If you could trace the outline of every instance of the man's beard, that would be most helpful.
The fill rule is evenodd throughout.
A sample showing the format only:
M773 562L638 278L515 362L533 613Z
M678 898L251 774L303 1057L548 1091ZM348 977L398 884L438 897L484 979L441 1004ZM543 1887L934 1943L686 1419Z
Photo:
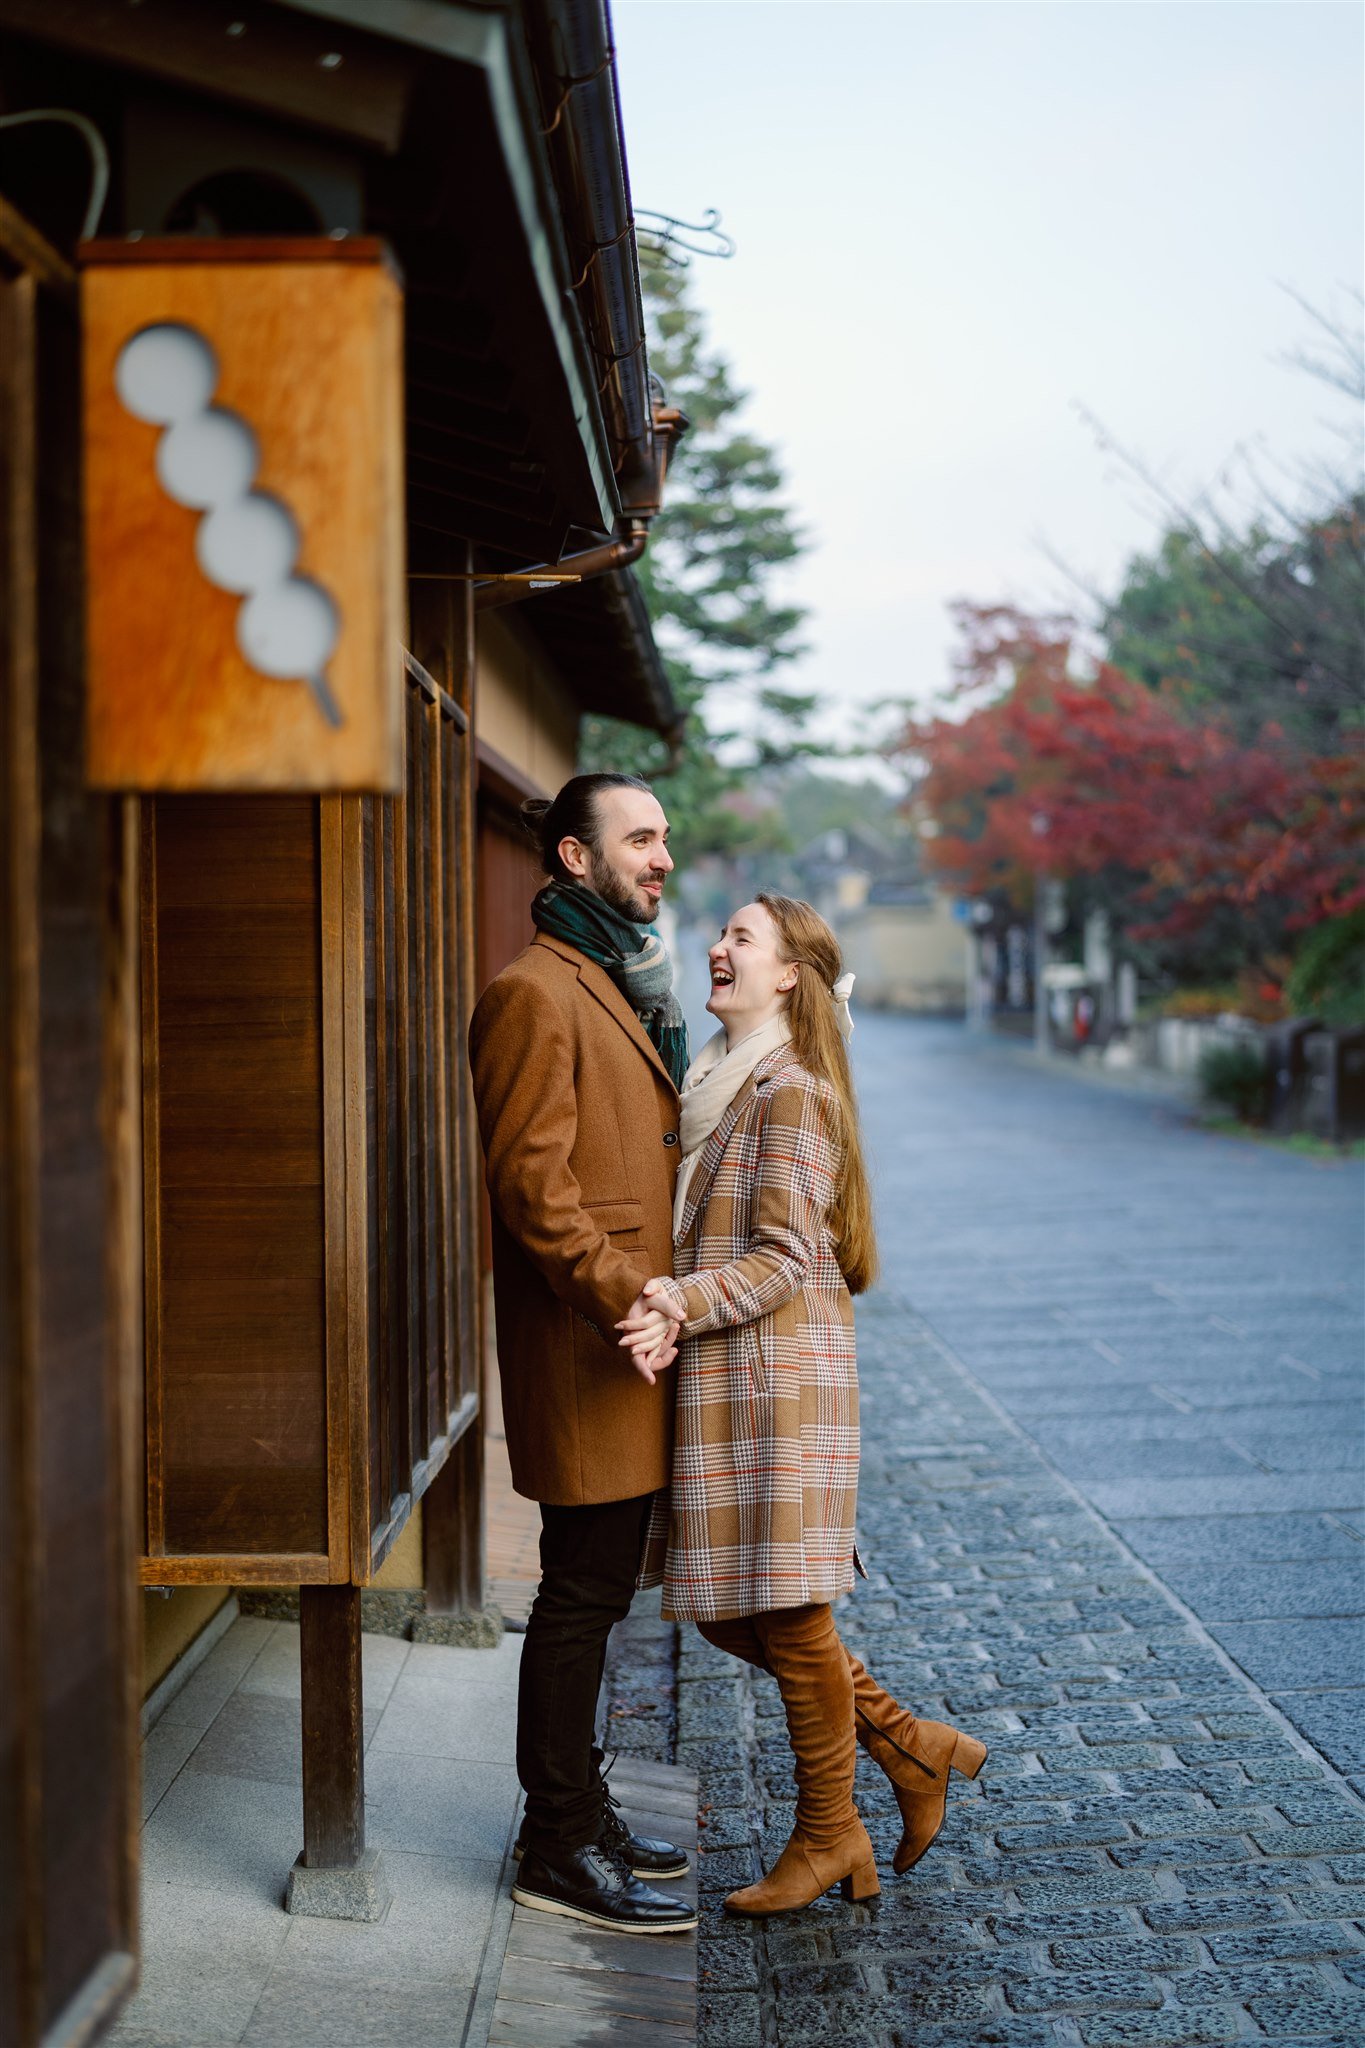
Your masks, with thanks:
M588 885L614 910L629 920L644 925L652 923L656 914L655 907L642 901L637 883L625 883L617 872L603 859L594 854L589 854Z

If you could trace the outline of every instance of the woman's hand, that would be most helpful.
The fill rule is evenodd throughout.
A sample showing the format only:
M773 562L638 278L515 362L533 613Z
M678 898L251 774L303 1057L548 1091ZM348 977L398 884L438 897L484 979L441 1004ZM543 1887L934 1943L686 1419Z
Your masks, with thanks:
M652 1279L646 1284L625 1318L615 1325L621 1332L620 1345L629 1351L632 1363L650 1385L655 1384L657 1372L673 1362L677 1355L676 1341L679 1325L671 1311L658 1306L656 1298L663 1293L663 1282Z

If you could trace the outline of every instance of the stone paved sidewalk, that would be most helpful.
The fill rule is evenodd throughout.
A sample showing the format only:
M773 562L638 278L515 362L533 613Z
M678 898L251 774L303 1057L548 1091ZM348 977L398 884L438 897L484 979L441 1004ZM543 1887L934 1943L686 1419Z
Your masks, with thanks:
M887 1687L928 1715L945 1714L987 1739L992 1757L976 1786L954 1779L946 1828L918 1871L898 1880L889 1870L899 1828L886 1782L861 1759L857 1793L884 1871L881 1900L857 1907L830 1895L809 1910L755 1927L725 1921L718 1900L776 1854L790 1827L794 1789L776 1689L682 1630L677 1681L676 1758L702 1773L702 2048L987 2048L1112 2048L1272 2040L1280 2048L1360 2048L1365 2041L1365 1830L1360 1802L979 1389L909 1307L886 1291L858 1305L865 1447L859 1524L874 1576L839 1608L841 1630ZM643 1615L612 1657L616 1728L642 1753L667 1751L666 1631Z

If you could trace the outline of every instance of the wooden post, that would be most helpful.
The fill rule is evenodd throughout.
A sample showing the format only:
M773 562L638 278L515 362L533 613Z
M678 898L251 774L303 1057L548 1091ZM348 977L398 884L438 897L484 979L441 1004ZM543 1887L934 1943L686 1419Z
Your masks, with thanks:
M351 1585L302 1586L300 1592L304 1829L304 1855L309 1868L351 1867L364 1853L363 1719L359 1588Z
M476 1413L423 1498L423 1527L425 1602L428 1615L478 1614L484 1605L483 1417Z
M360 1592L355 1585L305 1585L300 1588L301 1683L304 1849L290 1876L287 1906L292 1913L372 1922L383 1918L391 1898L374 1851L365 1847Z
M475 782L473 735L475 668L474 605L471 582L412 584L412 630L417 657L437 675L467 721L458 752L459 800L453 806L457 841L447 849L445 883L455 905L456 939L451 962L459 998L444 1009L456 1042L447 1048L449 1126L453 1169L447 1250L454 1294L458 1409L466 1414L465 1427L422 1498L425 1605L426 1617L417 1630L425 1639L492 1645L502 1634L496 1617L485 1612L484 1464L479 1283L477 1190L480 1176L471 1087L463 1042L474 995L474 822ZM465 549L464 567L472 571L472 550Z

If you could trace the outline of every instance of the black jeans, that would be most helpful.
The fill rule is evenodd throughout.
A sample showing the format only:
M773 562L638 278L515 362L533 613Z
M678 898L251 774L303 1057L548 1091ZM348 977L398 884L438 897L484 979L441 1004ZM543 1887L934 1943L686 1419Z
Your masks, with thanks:
M541 1505L541 1582L527 1625L520 1669L517 1744L517 1773L526 1794L524 1846L547 1854L597 1841L602 1821L601 1751L595 1744L596 1713L610 1628L629 1611L652 1493L628 1500L583 1506Z

